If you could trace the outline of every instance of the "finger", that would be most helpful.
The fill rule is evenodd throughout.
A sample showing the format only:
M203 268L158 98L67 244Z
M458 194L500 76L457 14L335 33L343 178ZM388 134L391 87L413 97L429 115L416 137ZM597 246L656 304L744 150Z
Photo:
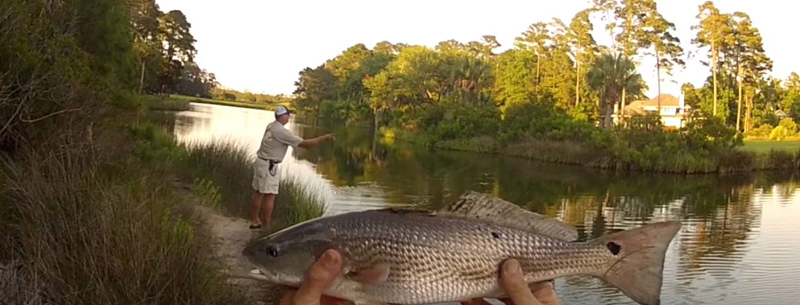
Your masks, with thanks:
M542 305L536 299L529 288L523 277L521 268L518 262L514 259L510 259L505 261L502 268L500 281L500 285L516 305Z
M347 300L341 299L333 297L323 295L320 301L321 305L346 305L350 302Z
M304 282L298 290L294 299L296 305L307 305L318 304L324 289L331 284L341 270L342 263L340 254L334 250L328 250L323 254L321 258L316 261L309 270Z
M475 298L465 302L461 302L462 305L491 305L482 298Z
M516 305L513 300L512 300L509 298L499 298L501 299L497 299L507 305Z
M557 305L561 303L558 300L555 290L553 281L546 281L542 282L533 283L529 285L530 289L537 300L545 304L551 305Z
M292 288L288 288L286 292L281 298L279 302L280 305L291 305L295 296L296 292L296 289Z

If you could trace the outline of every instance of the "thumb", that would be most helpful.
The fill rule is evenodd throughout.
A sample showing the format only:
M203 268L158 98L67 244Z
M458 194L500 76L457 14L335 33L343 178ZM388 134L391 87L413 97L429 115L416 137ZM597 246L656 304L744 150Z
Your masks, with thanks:
M337 276L341 269L342 262L340 254L334 250L328 250L323 254L321 258L314 263L308 272L304 282L298 289L294 299L296 305L307 305L318 304L325 288L332 283Z
M541 305L541 303L535 298L524 279L519 262L513 259L509 259L503 263L500 280L500 285L515 305Z

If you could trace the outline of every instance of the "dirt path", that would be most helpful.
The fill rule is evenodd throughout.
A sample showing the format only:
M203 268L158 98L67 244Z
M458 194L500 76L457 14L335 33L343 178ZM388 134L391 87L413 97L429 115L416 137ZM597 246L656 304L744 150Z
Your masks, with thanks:
M247 276L253 268L245 259L241 253L247 243L257 236L257 231L249 229L250 222L241 218L224 216L207 206L202 205L195 196L188 192L186 195L199 203L194 205L195 211L202 214L215 241L216 256L228 266L227 275L234 276L227 281L240 288L250 301L249 304L269 305L278 303L281 290L277 287L264 282L239 277Z

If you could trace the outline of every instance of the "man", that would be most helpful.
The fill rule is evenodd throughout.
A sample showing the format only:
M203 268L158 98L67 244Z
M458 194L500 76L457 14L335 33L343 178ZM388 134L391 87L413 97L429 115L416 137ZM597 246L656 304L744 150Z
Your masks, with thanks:
M259 211L261 207L262 201L266 201L264 217L267 229L271 226L271 216L275 198L279 191L280 173L278 166L283 160L290 145L295 149L298 147L311 148L328 140L334 140L333 135L329 134L315 138L304 140L287 129L283 126L288 123L291 113L285 106L278 106L275 110L275 121L268 124L264 133L254 166L253 188L254 192L251 205L252 211L252 222L251 229L261 229L261 222L259 218Z

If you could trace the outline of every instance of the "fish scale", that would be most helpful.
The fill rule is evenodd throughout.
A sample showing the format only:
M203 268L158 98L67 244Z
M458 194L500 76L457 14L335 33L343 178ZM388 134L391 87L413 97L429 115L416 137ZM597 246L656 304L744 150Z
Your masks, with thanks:
M526 282L535 282L566 276L585 275L598 277L610 283L641 304L659 304L664 252L681 225L674 222L650 224L637 229L609 234L588 242L576 242L570 239L577 235L570 226L522 209L488 195L468 193L453 205L436 212L386 209L355 212L322 218L297 225L255 242L244 250L245 256L264 273L267 281L298 286L308 268L326 249L336 249L343 255L344 271L327 290L326 294L363 303L423 304L464 301L477 297L496 298L505 295L499 284L499 267L504 260L511 258L519 260ZM640 281L632 281L633 276L639 277Z

